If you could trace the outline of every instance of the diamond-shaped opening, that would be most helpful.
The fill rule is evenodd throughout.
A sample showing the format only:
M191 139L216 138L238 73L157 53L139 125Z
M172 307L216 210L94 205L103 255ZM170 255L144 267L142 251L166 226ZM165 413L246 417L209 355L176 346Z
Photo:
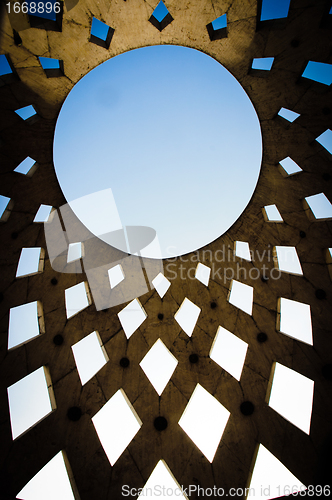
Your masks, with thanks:
M7 390L8 394L10 417L13 440L27 431L49 415L56 407L50 376L47 368L43 366L12 385Z
M28 123L32 123L37 116L37 113L33 105L31 105L15 110L15 113L22 119Z
M90 295L87 283L82 282L69 288L65 290L65 295L66 313L68 319L72 317L90 305L91 303Z
M16 498L27 500L57 499L68 500L79 500L76 486L73 480L73 476L71 470L67 457L64 451L61 451L56 455L30 480L18 494Z
M142 425L142 422L131 404L124 391L120 388L92 419L94 425L99 438L110 463L113 466L118 459L137 433Z
M94 17L93 18L91 27L90 38L90 42L94 43L104 48L108 49L109 47L115 30L103 22Z
M139 300L136 298L131 302L121 311L118 314L119 319L127 339L129 339L134 332L140 327L147 317L147 315Z
M177 359L175 357L168 349L162 341L158 339L145 356L141 362L140 365L146 375L160 397L171 377L178 363Z
M310 379L287 367L279 363L274 363L271 374L267 396L266 400L271 408L272 408L284 418L300 429L304 432L309 435L313 402L314 390L314 382Z
M313 219L320 220L327 220L332 218L332 205L331 203L324 193L318 193L320 194L313 195L305 198L304 203L304 207L310 219L315 218ZM308 209L309 206L310 212Z
M293 492L294 493L305 490L305 485L294 476L276 457L261 444L260 444L258 448L254 466L249 485L247 498L257 498L259 491L259 500L267 500L271 498L276 498Z
M330 129L328 129L325 131L319 136L315 139L318 143L322 145L331 156L332 154L332 130Z
M94 331L83 339L72 346L72 350L79 375L82 385L86 383L107 363L109 359L98 332Z
M19 79L13 66L10 59L9 55L1 54L0 57L0 87L7 84L11 83Z
M284 298L279 298L278 304L277 330L286 335L294 339L299 340L309 345L313 345L312 327L310 305Z
M219 326L209 354L210 358L214 360L218 365L239 381L241 377L242 372L248 347L248 344L224 328Z
M288 109L282 107L279 111L278 114L278 116L282 118L288 122L293 123L300 115L300 114Z
M70 243L68 247L67 259L67 263L73 262L82 258L83 254L83 244L80 242L76 242L74 243Z
M201 282L205 285L208 286L210 277L211 269L211 268L201 263L198 263L195 272L195 278Z
M230 286L229 296L228 297L228 301L236 307L240 309L250 315L252 314L253 300L253 287L240 282L233 279Z
M280 271L296 275L303 275L302 267L301 266L297 252L295 247L287 246L277 246L273 248L274 261L275 267L279 269Z
M58 59L42 57L39 57L39 60L45 73L47 77L48 78L64 76L64 70L63 61Z
M206 26L211 41L212 41L220 39L227 37L227 14L222 14L224 15L220 16Z
M187 298L185 298L182 303L175 315L175 319L185 333L189 336L191 336L197 322L201 309Z
M45 333L44 319L41 302L35 301L30 303L25 304L11 308L9 312L8 350L9 349L20 346L37 337L42 333Z
M173 499L188 499L187 495L183 491L183 490L177 481L164 460L160 460L155 467L152 472L139 495L138 498L145 498L151 496L151 492L156 492L157 496L160 496L161 492L166 492L168 498ZM165 496L161 497L162 498L166 498Z
M119 264L115 266L108 270L108 274L111 288L114 288L125 279L125 275L122 266Z
M34 159L27 157L14 169L15 172L20 173L24 175L26 175L30 177L33 175L37 168L37 165Z
M230 413L220 402L198 383L178 423L186 433L208 460L212 463L217 449L228 420Z
M235 256L248 261L251 261L251 258L249 244L246 242L240 241L236 241L235 244Z
M282 175L287 176L291 176L296 174L302 172L302 170L298 165L297 163L293 161L290 157L287 157L279 162L280 168Z
M52 206L44 205L40 205L33 222L40 223L44 223L48 221L53 207Z
M52 31L62 31L63 2L58 0L47 0L47 2L40 2L33 0L27 0L28 6L28 12L29 20L31 27L36 28Z
M33 248L22 248L20 257L17 268L16 277L21 277L30 276L42 272L44 267L44 256L45 254L44 249L37 247Z
M272 67L274 61L274 57L266 57L262 58L254 58L251 67L251 69L256 71L260 73L261 71L266 72L270 71Z
M0 221L3 222L7 221L10 215L11 211L13 207L13 201L9 198L5 196L1 195L0 196Z
M290 0L277 0L279 1L271 0L262 0L261 3L260 21L265 21L279 19L287 18L290 4Z
M263 207L263 215L266 222L282 223L283 219L276 205L269 205Z
M307 79L312 80L325 85L331 85L332 81L332 64L322 63L321 62L309 61L303 73L302 72L302 77Z
M161 298L163 298L171 284L169 280L161 273L159 273L152 281L152 283L157 292Z
M160 1L149 19L149 22L154 26L160 31L161 31L173 21L173 17L171 15L163 2L164 1Z

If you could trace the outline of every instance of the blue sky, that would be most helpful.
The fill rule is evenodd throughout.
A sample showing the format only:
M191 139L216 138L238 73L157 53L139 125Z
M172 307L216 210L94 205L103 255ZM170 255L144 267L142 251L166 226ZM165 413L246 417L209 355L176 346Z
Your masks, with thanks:
M261 161L262 148L259 121L251 102L241 86L227 70L212 58L196 50L175 46L154 46L134 50L113 58L90 72L73 88L62 107L56 127L54 146L55 168L64 193L68 202L111 187L123 225L140 225L154 228L157 232L164 257L183 254L202 247L224 233L243 211L252 194L257 182ZM104 216L99 209L96 218ZM90 211L95 207L91 206L86 209Z

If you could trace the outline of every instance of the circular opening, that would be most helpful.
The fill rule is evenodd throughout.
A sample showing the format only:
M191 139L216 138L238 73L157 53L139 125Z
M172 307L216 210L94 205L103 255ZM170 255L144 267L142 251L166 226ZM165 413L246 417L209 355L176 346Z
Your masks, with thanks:
M315 292L315 295L317 299L321 300L326 299L326 294L325 290L321 289L317 289Z
M120 366L124 368L127 368L129 366L130 362L128 358L124 357L122 358L121 358L120 362Z
M300 233L299 232L301 238L305 238L306 237L306 233L305 232L301 230Z
M62 335L58 334L59 335L55 335L53 339L53 343L58 346L62 345L64 341L64 339Z
M82 412L80 408L75 406L70 408L69 408L67 412L67 417L72 421L77 421L81 418L82 414Z
M157 431L162 431L166 429L168 425L168 423L165 417L160 416L156 418L155 418L154 422L154 426Z
M179 256L198 249L213 241L226 231L238 219L250 200L257 184L262 158L262 139L259 121L252 103L241 85L222 65L206 54L186 47L161 45L136 49L114 57L94 69L77 83L65 101L58 118L54 141L54 161L56 173L64 195L79 220L96 236L122 251L136 254L138 239L141 244L139 250L142 257L163 258ZM131 240L132 228L138 228L133 245Z
M332 380L332 364L327 364L323 366L322 371L324 378L328 380Z
M211 309L215 309L217 307L217 303L214 301L213 300L210 304Z
M159 320L163 320L164 316L161 312L160 314L159 312L158 317Z
M190 363L194 364L198 362L199 358L197 354L193 353L195 354L191 354L189 357L189 359Z
M255 408L254 407L253 403L249 401L244 401L246 402L241 403L240 408L241 413L246 416L253 414Z
M262 332L261 332L257 334L257 341L261 343L265 342L266 340L267 342L267 338L268 338L266 333Z
M55 286L56 285L58 284L58 280L56 278L52 278L51 280L51 284Z

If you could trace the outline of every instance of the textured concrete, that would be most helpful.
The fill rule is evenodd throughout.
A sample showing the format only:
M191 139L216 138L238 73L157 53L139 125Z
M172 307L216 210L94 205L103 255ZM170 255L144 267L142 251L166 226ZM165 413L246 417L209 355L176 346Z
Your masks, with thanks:
M326 450L331 440L332 408L331 380L323 376L323 366L332 363L331 308L332 285L326 260L326 249L332 246L331 222L310 221L303 207L303 197L323 192L332 200L331 180L322 175L331 172L331 160L313 140L331 125L331 91L309 82L301 83L300 76L308 60L331 63L331 29L320 27L327 4L322 0L293 0L285 27L272 24L256 29L257 2L253 0L213 1L167 1L166 5L174 20L161 32L148 21L158 1L127 0L80 0L77 4L65 2L61 32L30 28L26 18L7 15L2 5L1 53L9 54L19 80L0 88L0 139L1 194L14 199L14 205L8 221L1 224L0 369L1 491L10 500L61 449L66 450L81 500L121 498L121 484L142 487L158 461L163 458L181 485L196 484L201 486L246 487L256 446L261 442L304 484L330 481L331 460ZM279 280L246 279L254 289L253 315L249 316L226 301L230 283L215 275L207 287L196 280L173 278L172 271L195 266L190 260L194 255L165 264L165 274L172 284L162 301L154 289L139 298L149 317L130 339L126 339L117 315L124 305L98 312L93 304L69 320L65 316L64 290L86 279L85 275L58 273L52 269L46 251L44 272L27 278L15 279L16 268L22 247L45 246L43 226L32 222L40 203L59 207L65 203L55 175L52 160L52 144L57 115L68 92L86 73L107 59L128 50L156 44L173 44L191 47L207 53L225 66L240 82L252 100L261 122L264 147L262 169L257 188L246 210L228 232L205 248L212 253L199 253L202 262L213 268L236 267L237 262L216 262L215 254L218 249L233 247L236 240L249 242L251 249L261 253L277 245L295 245L303 268L304 277L283 274ZM57 406L56 411L13 443L11 436L6 388L42 365L49 367ZM265 399L272 365L275 360L316 381L310 437L305 434L268 407ZM177 423L198 381L232 413L213 462L210 464ZM119 388L123 388L143 423L142 428L113 467L109 463L90 419ZM42 301L46 333L17 349L7 352L8 312L9 308L35 300ZM314 347L295 341L276 331L277 303L280 296L310 304L313 324ZM219 324L250 344L240 383L207 357ZM159 336L180 363L160 398L139 366L139 362ZM70 346L94 330L98 330L110 361L82 388ZM173 316L186 296L202 309L191 339L184 333ZM115 29L109 50L89 42L93 15ZM64 77L47 78L36 56L54 57L64 61ZM225 11L228 19L227 38L211 41L206 26ZM249 73L252 58L275 56L273 68L264 79ZM277 165L288 155L301 166L304 172L291 178L282 177ZM13 112L16 108L34 104L41 119L28 126ZM12 172L27 155L37 160L38 168L31 178ZM283 225L264 222L262 206L276 204L284 220ZM275 117L282 105L302 115L286 129ZM240 263L248 272L253 266L273 269L273 261L266 255L262 262ZM83 416L76 422L68 420L67 411L72 406L80 406ZM166 417L169 426L160 433L152 425L158 414ZM241 415L240 403L251 400L256 409L251 416ZM23 45L14 45L13 27L19 32ZM258 332L266 332L268 339L264 344L257 341ZM199 355L199 363L191 364L188 358L193 352ZM326 292L326 299L318 299L314 293L321 288ZM58 347L52 340L57 335L62 335L65 341ZM127 356L131 364L123 369L118 362ZM104 247L95 243L102 261Z

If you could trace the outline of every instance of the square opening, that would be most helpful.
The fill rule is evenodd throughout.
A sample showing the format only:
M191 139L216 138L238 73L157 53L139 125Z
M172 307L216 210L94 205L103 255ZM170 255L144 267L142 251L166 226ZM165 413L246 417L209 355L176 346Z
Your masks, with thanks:
M318 193L320 194L313 195L305 198L304 203L304 207L310 219L315 218L313 219L320 220L328 220L332 218L332 205L331 203L324 193ZM308 206L311 209L308 212Z
M72 350L79 375L82 385L86 383L107 363L109 359L101 340L98 332L94 331L83 339L72 346Z
M37 337L42 333L45 333L44 319L43 315L42 306L40 302L35 301L30 303L25 304L11 308L9 312L9 320L8 343L8 350L20 346Z
M302 72L302 77L325 85L330 86L332 82L332 65L326 63L311 61L309 61L303 73Z
M12 385L7 390L8 394L10 417L13 440L20 436L45 418L56 408L51 381L47 368L43 366Z
M309 345L313 345L311 314L310 305L284 298L279 298L278 303L277 330L286 335Z
M31 27L51 31L62 31L63 2L58 0L47 0L47 2L40 2L33 0L27 0L28 6L28 13L30 25Z
M147 317L147 315L139 300L136 298L126 306L123 310L118 313L119 320L126 336L128 340L134 332L140 327Z
M266 71L270 71L272 67L274 61L274 57L266 57L262 58L254 58L252 63L251 67L253 70Z
M36 170L37 169L37 165L34 159L27 157L14 169L14 173L15 172L31 177Z
M40 248L36 247L34 248L22 248L20 257L17 268L16 277L21 277L30 276L42 272L44 267L44 250Z
M95 44L107 49L109 48L113 35L115 30L106 24L94 17L93 18L91 27L90 38L90 42L95 43Z
M169 12L163 1L160 1L157 6L154 10L150 18L149 17L149 22L159 30L160 32L173 21L173 18Z
M116 392L94 417L92 417L92 421L105 452L111 465L113 466L137 433L142 425L142 422L131 404L124 391L121 389Z
M53 207L51 206L44 205L40 205L33 222L40 223L44 223L48 221Z
M198 263L195 272L195 278L205 285L206 286L208 286L210 277L211 269L211 268L201 263Z
M34 122L37 117L37 113L33 105L30 105L25 107L15 110L15 113L23 120L27 123L30 124L34 123Z
M251 258L249 245L247 242L237 241L235 243L235 256L248 261L251 261Z
M211 41L212 41L220 39L227 37L227 14L222 14L224 15L220 16L206 26Z
M240 309L250 315L252 315L253 299L253 287L240 282L233 279L230 286L230 293L229 291L228 301L236 307Z
M280 170L283 176L291 176L296 174L302 172L302 170L298 165L297 163L293 161L290 157L287 157L279 162L280 168Z
M273 248L274 262L276 268L283 272L284 272L296 275L303 275L302 267L301 266L297 252L295 247L287 246L277 246Z
M112 290L114 288L125 279L125 275L122 266L119 264L115 266L108 270L108 274L111 288Z
M282 223L283 219L276 205L269 205L263 207L263 215L266 222Z
M300 114L288 109L282 107L279 111L278 114L278 116L282 118L288 122L293 123L300 115Z
M91 304L90 295L87 284L88 283L82 282L69 288L65 290L65 300L67 317L68 319L79 313L79 312L83 310Z
M242 372L248 347L248 344L224 328L219 326L209 354L209 357L215 361L218 365L239 381L241 377Z
M67 259L67 263L73 262L78 260L82 258L83 254L83 244L80 242L76 242L74 243L70 243L68 247Z
M274 363L271 374L267 396L267 401L270 407L291 423L309 435L313 402L314 390L314 382L301 374L279 363Z
M187 298L185 298L175 315L175 319L185 333L190 337L191 337L199 316L201 309Z
M158 339L148 352L140 363L140 366L146 375L158 394L160 396L168 383L178 363L178 362L174 355L170 352L162 341Z
M277 0L279 1L271 0L261 0L261 6L260 21L265 21L279 19L287 18L290 4L290 0Z
M44 71L47 77L47 78L58 77L64 76L64 70L63 61L58 59L42 57L39 57L39 60Z
M332 130L330 129L328 129L315 139L315 140L325 148L328 153L332 156Z
M189 437L210 462L212 463L228 420L230 413L220 402L198 383L179 421L179 424Z

